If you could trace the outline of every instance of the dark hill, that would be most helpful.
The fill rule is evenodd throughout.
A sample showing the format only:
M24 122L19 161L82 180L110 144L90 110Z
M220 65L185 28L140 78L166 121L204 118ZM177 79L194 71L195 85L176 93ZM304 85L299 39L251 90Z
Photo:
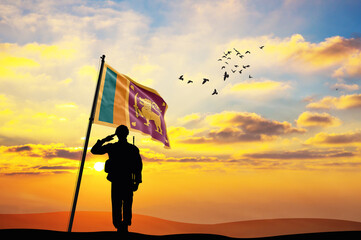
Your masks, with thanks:
M186 234L164 235L158 236L135 233L129 233L126 235L122 235L115 232L73 232L71 233L58 231L27 229L4 229L0 231L0 235L2 239L20 239L53 240L57 239L70 240L102 240L106 239L129 240L221 240L244 239L248 239L246 238L232 238L219 235L207 234ZM315 233L301 234L277 236L257 238L248 238L254 240L258 239L271 240L320 240L357 240L361 239L361 231L346 231L342 232L335 232Z
M196 224L176 222L148 216L134 214L133 219L133 225L128 229L132 232L151 235L196 234L194 233L213 234L238 238L249 238L310 233L325 232L348 231L361 231L361 223L359 222L331 219L311 219L307 218L287 219L272 219L244 221L216 224ZM69 216L69 212L56 212L54 213L20 214L0 214L0 229L44 229L58 231L67 231ZM84 212L80 211L75 214L73 232L95 232L99 231L104 232L110 232L115 230L113 226L110 212Z

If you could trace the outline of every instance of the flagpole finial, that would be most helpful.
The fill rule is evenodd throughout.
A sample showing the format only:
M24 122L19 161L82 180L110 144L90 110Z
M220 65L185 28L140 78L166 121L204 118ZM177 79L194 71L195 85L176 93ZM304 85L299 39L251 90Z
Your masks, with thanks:
M101 58L104 62L105 57L104 53L101 57Z

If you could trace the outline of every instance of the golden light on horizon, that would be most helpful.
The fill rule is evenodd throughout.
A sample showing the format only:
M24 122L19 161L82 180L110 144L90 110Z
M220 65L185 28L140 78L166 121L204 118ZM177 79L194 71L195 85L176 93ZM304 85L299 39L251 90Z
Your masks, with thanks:
M166 149L158 142L140 132L131 131L127 139L128 143L136 145L143 160L142 182L134 198L134 213L175 221L193 223L220 223L247 220L286 218L306 218L339 219L361 222L361 114L361 38L357 35L360 19L356 9L361 8L361 1L331 1L314 4L306 1L277 1L274 5L255 0L251 5L246 1L222 0L212 4L208 1L155 1L144 6L149 1L139 0L140 4L134 4L130 1L58 1L54 5L45 0L40 0L27 4L19 4L15 1L2 1L0 35L0 214L14 214L61 211L69 211L82 157L86 155L77 211L111 211L111 185L104 170L108 154L97 155L90 152L98 140L114 133L115 128L93 123L90 136L86 140L86 132L101 64L100 55L104 53L106 63L140 84L156 90L168 106L167 112L163 111L170 149ZM322 27L334 19L333 9L340 9L338 21L331 29ZM157 112L152 111L148 128L155 126ZM134 100L121 99L125 109L132 108ZM134 116L141 122L147 118ZM125 122L129 128L134 120ZM114 104L113 118L109 115L109 122L114 121ZM116 139L103 144L115 144ZM285 21L290 23L279 29ZM219 94L212 96L215 88ZM204 78L211 80L203 84ZM223 78L226 71L229 78ZM138 106L140 111L144 104Z

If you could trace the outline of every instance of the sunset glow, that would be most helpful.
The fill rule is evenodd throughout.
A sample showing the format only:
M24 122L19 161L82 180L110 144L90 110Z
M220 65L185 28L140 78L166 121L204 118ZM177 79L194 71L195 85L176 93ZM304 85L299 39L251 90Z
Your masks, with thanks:
M290 1L286 0L156 1L42 1L1 1L0 7L0 213L27 213L69 211L71 205L100 64L100 56L104 54L107 64L141 84L156 90L168 105L165 119L171 149L165 149L162 144L137 132L130 132L128 142L132 143L134 137L143 160L143 180L134 196L134 212L164 219L196 223L213 223L257 219L288 218L325 218L361 221L361 88L361 18L359 12L361 5L358 1ZM110 184L103 169L108 156L91 154L90 149L98 140L114 133L114 128L94 124L91 132L77 210L111 211L110 196ZM204 77L210 81L202 84ZM218 95L211 95L216 88ZM229 77L224 79L226 70Z

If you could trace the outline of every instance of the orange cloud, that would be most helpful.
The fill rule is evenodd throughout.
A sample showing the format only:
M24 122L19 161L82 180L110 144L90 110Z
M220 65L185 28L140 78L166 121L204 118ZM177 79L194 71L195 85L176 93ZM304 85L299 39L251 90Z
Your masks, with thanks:
M342 66L335 70L333 74L333 77L341 78L350 77L357 77L361 76L361 54L359 50L358 52L356 52L347 58L347 59Z
M295 128L289 123L285 121L281 122L276 121L267 119L255 113L243 112L223 112L221 113L212 115L207 117L206 119L211 125L216 126L234 126L239 127L246 132L263 134L268 135L279 135L291 133L303 133L307 130L299 128Z
M1 158L0 162L2 166L2 175L22 175L47 174L68 173L69 171L78 169L78 164L75 160L80 160L82 149L78 148L65 147L63 144L52 144L48 145L36 144L25 144L27 145L3 146L0 147L0 154Z
M316 109L345 109L360 108L361 106L361 94L354 94L350 95L343 95L339 97L335 97L327 96L320 100L316 102L312 102L310 103L306 106L307 108Z
M328 70L333 71L333 77L360 76L361 70L360 66L361 56L360 52L361 46L361 38L349 38L349 39L339 36L335 36L328 38L321 42L317 43L313 43L305 40L303 36L299 34L295 34L290 37L282 39L272 38L266 39L265 44L266 46L265 51L273 62L275 61L283 64L287 64L287 68L301 73L310 73L321 70Z
M80 157L82 150L81 148L73 148L65 147L65 146L61 144L41 145L28 144L26 145L12 146L6 147L4 146L0 148L2 152L15 153L22 155L22 156L39 157L46 159L58 158L62 158L76 160L80 160Z
M303 112L298 118L296 121L297 122L297 126L310 127L314 127L319 126L323 127L334 126L338 126L342 123L341 122L338 118L334 117L327 113L320 113L312 112L306 111L308 112Z
M257 81L253 80L251 81L246 81L239 83L235 85L230 89L233 91L267 91L278 90L282 89L289 88L289 85L283 83L270 80L261 81Z
M325 41L318 44L310 44L309 51L305 51L298 55L297 53L297 57L300 57L314 64L321 65L331 65L339 61L343 61L346 57L350 57L354 53L358 51L361 47L361 43L360 39L353 39L355 38L347 39L339 36L335 36L327 39Z
M245 98L255 98L259 101L262 99L266 99L274 97L279 97L281 92L285 92L291 88L290 83L284 82L280 82L267 79L261 79L259 80L248 80L232 85L233 84L228 85L224 90L225 93L233 94L237 94L237 96L242 96Z
M282 160L303 159L326 159L331 158L350 157L355 156L355 153L353 152L341 150L327 149L329 150L319 150L301 149L303 150L287 151L278 151L259 153L245 154L244 157L248 157L254 159L271 159Z
M178 118L179 123L182 125L189 125L187 124L193 125L195 124L201 120L201 115L196 113L191 113L193 114L190 114L180 118Z
M290 123L286 122L282 122L266 119L255 113L241 112L222 112L222 113L211 115L206 117L205 120L211 127L216 127L216 129L211 129L204 133L207 135L199 136L193 136L180 141L184 143L223 143L246 142L262 141L275 139L277 136L294 133L305 133L306 129L292 127Z
M317 134L313 137L306 140L305 142L306 144L321 145L356 145L356 146L360 145L361 141L361 131L359 130L354 132L340 133L326 133L322 132Z

